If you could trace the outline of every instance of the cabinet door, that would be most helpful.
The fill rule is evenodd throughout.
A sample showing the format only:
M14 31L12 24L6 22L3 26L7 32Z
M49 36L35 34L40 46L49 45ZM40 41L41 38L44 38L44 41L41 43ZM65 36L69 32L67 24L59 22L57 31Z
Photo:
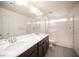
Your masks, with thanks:
M47 38L46 43L46 47L48 50L49 46L49 40Z
M40 45L39 49L38 53L39 51L39 57L42 57L43 55L43 47L41 46Z
M46 42L44 43L42 49L43 47L43 57L45 55L47 51L47 47Z

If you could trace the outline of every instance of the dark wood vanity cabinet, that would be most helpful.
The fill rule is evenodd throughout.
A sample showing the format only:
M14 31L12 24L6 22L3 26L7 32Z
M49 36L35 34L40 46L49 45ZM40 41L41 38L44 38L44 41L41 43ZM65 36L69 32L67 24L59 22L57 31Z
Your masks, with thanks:
M24 52L20 55L18 56L21 57L43 57L46 53L49 47L49 37L48 36L46 37L39 42L35 45L31 47L31 48Z

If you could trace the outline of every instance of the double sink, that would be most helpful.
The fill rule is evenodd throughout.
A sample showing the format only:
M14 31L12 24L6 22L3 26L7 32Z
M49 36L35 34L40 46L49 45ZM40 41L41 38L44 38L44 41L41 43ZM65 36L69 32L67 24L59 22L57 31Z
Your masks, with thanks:
M38 34L40 35L32 34L28 34L30 35L26 35L18 36L16 37L16 41L12 43L11 42L7 42L6 40L6 43L2 45L0 44L0 56L4 57L5 56L10 56L8 57L12 56L11 57L20 55L20 54L26 50L27 50L31 47L37 43L41 40L43 40L40 38L42 38L46 35ZM4 49L1 50L2 47Z

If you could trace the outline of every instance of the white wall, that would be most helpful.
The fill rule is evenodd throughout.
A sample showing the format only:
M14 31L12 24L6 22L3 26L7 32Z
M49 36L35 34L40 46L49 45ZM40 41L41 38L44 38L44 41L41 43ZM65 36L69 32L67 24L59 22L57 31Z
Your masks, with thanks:
M74 48L77 54L79 55L79 2L74 8L73 12L74 16Z
M8 32L10 35L20 35L27 34L28 33L27 28L28 30L28 26L25 25L27 25L27 21L28 23L31 19L32 18L28 18L28 17L15 12L2 8L0 8L0 10L2 14L0 14L2 18L2 20L3 24L2 22L3 27L2 25L3 29L2 27L3 32L3 36L5 39L8 35L7 36Z

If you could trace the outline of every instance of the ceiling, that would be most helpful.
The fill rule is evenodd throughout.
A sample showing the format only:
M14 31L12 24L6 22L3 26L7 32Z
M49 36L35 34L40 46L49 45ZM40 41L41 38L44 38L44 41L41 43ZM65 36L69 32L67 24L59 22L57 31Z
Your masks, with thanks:
M28 3L39 9L43 14L44 15L52 14L52 16L60 16L67 15L73 8L78 2L76 1L28 1ZM16 12L22 14L31 18L35 18L37 16L35 14L31 13L27 7L15 4L11 4L8 0L7 2L0 2L0 6L4 8L7 8L8 9Z

